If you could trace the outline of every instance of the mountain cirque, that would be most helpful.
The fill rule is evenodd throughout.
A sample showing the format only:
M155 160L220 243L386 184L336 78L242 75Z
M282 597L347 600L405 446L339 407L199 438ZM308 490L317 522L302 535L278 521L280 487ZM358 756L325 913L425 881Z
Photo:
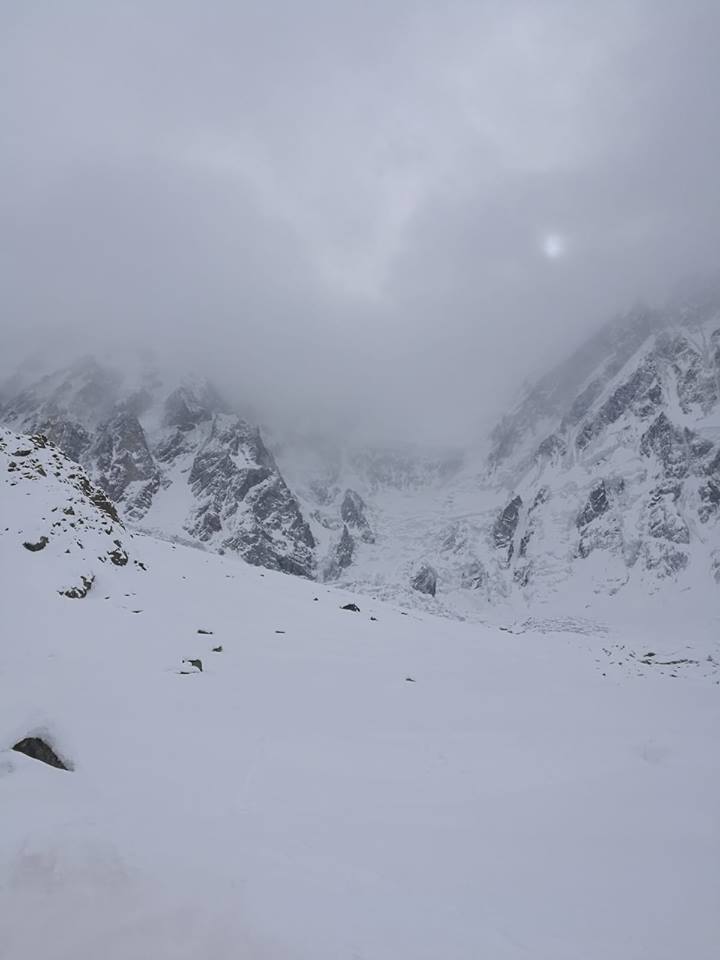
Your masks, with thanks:
M0 418L17 432L45 435L86 470L131 525L238 556L253 564L312 578L332 580L358 590L455 615L479 616L490 606L545 603L560 595L611 596L633 585L644 596L676 581L679 589L720 580L720 307L715 299L678 303L662 311L637 310L607 325L573 355L540 381L494 429L484 457L451 451L429 454L408 447L389 450L353 444L350 440L267 432L268 441L203 379L166 379L152 365L124 374L91 358L6 393ZM434 580L418 590L417 572L427 565Z

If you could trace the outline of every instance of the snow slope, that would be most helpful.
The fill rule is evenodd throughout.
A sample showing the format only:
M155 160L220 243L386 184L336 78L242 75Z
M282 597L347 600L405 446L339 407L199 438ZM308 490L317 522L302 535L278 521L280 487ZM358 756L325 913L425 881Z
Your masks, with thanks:
M146 566L93 561L94 586L82 600L57 593L66 554L51 547L31 552L21 545L72 495L77 514L93 515L61 469L19 479L0 451L2 642L0 649L0 942L1 960L198 960L439 960L624 960L711 960L720 941L720 717L717 634L687 620L681 638L659 616L631 629L579 633L576 624L529 622L507 631L435 618L243 564L240 560L134 535L127 550ZM8 749L21 737L43 735L73 770L61 771ZM340 609L355 598L361 612ZM662 666L674 658L697 662ZM185 661L200 658L202 673ZM52 459L52 447L35 453Z

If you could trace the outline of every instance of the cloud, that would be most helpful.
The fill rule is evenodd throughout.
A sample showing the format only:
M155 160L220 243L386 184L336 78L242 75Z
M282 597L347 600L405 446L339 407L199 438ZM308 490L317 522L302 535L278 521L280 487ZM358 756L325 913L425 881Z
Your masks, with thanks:
M713 41L720 27L717 3L615 0L599 5L547 0L470 3L232 2L37 2L0 10L0 124L5 136L0 161L0 262L7 368L36 342L126 340L152 344L202 362L225 381L242 381L261 407L340 407L396 427L398 432L440 439L477 432L503 408L524 379L569 351L605 316L641 298L659 298L688 273L716 270L720 235L720 133L714 119L720 72ZM564 257L547 257L546 253L553 235L565 245Z

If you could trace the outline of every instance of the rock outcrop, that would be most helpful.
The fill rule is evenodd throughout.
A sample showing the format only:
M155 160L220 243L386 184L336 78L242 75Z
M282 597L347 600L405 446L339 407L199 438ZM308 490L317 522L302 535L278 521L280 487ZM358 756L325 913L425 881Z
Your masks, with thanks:
M341 518L345 525L349 528L363 541L369 543L375 543L375 538L366 515L366 504L360 495L352 489L346 489L340 509Z
M26 575L42 589L49 589L68 599L84 599L100 574L106 579L115 575L111 572L125 567L124 572L142 573L146 566L136 555L130 535L121 521L115 507L102 491L91 482L82 468L42 435L24 436L0 427L0 477L9 524L0 530L0 536L17 544L17 562L26 564Z
M226 407L216 391L204 380L187 381L168 389L157 372L147 368L126 381L121 374L88 358L38 382L8 401L0 415L16 429L31 432L45 428L61 449L82 465L128 520L168 535L191 538L217 550L235 552L250 563L308 577L315 575L314 537L258 430Z
M503 507L492 528L492 540L499 553L499 578L489 577L492 585L502 581L504 566L512 576L512 583L528 596L541 596L578 576L590 576L594 591L614 593L633 580L653 591L664 580L714 575L713 543L720 539L720 437L716 425L720 404L720 297L670 307L665 313L640 311L621 321L614 321L586 347L534 389L513 416L506 418L495 432L489 477L511 483L519 493ZM593 557L598 562L582 572ZM522 503L533 502L526 512Z
M412 589L420 593L426 594L435 597L437 588L437 572L430 564L423 564L412 578L411 583Z

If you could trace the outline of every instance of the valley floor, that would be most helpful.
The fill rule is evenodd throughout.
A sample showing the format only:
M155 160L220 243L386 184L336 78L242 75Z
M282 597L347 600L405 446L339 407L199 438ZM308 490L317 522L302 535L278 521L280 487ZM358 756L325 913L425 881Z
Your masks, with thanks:
M557 623L532 622L515 632L441 619L244 565L238 561L136 536L132 542L149 569L103 570L85 600L69 600L26 570L43 556L23 553L18 569L4 569L0 679L0 956L4 960L343 960L712 960L720 942L720 692L709 630L693 664L652 664L692 645L692 628L670 640L659 623L609 632L559 632ZM31 734L45 736L75 769L63 772L5 748ZM339 609L354 599L361 612ZM202 673L183 660L201 659Z

